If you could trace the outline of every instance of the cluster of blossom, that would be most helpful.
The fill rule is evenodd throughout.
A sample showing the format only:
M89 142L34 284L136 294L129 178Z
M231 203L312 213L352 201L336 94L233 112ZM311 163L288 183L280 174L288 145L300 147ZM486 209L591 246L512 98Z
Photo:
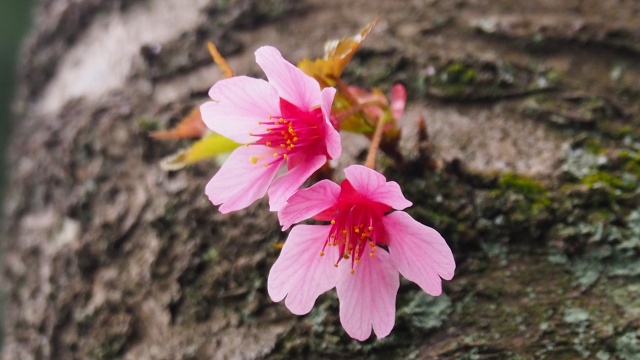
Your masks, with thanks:
M373 329L379 339L389 334L395 322L395 300L399 285L399 274L416 283L429 295L441 294L441 279L452 279L455 267L453 256L444 239L434 230L417 222L402 210L411 206L397 183L387 181L380 173L360 165L351 165L344 170L346 177L339 185L329 180L323 180L305 189L298 188L330 159L339 158L341 151L340 136L331 119L332 104L336 91L333 87L321 88L318 82L284 59L274 47L262 47L256 51L256 59L269 81L239 76L217 82L208 93L212 100L201 106L202 119L210 129L237 142L247 144L234 151L208 184L205 191L211 201L224 213L245 208L268 193L271 211L276 211L283 230L307 219L326 221L328 225L297 225L292 229L279 257L268 275L268 293L275 302L285 299L285 305L295 314L305 314L310 311L319 295L335 287L339 298L341 323L349 335L360 340L368 339Z
M418 222L403 210L413 204L403 196L400 186L374 170L373 161L367 161L367 166L352 165L344 169L345 179L339 184L329 180L322 180L307 188L300 187L330 160L340 157L342 148L339 130L347 118L357 112L368 112L370 117L379 118L375 132L380 136L386 112L397 118L402 114L406 97L402 86L393 90L403 94L389 105L386 101L368 102L367 98L379 99L379 94L366 92L358 88L348 88L333 77L325 81L309 75L284 59L277 49L265 45L255 52L256 61L269 81L243 76L233 76L217 82L209 91L210 100L200 107L202 118L209 129L242 145L235 149L207 185L205 192L214 205L220 205L219 212L226 213L246 208L267 194L271 211L276 212L283 231L293 226L278 258L268 274L268 293L275 302L285 299L285 305L292 313L300 315L310 312L318 296L335 287L339 299L341 324L350 336L361 341L370 337L372 328L378 338L386 337L393 328L395 320L395 301L400 282L399 274L416 283L428 294L436 296L442 293L442 279L450 280L454 275L455 265L451 250L437 231ZM351 101L350 106L340 108L334 103L337 91L329 82L339 85L338 97ZM326 225L297 224L311 218ZM377 144L370 150L375 155Z

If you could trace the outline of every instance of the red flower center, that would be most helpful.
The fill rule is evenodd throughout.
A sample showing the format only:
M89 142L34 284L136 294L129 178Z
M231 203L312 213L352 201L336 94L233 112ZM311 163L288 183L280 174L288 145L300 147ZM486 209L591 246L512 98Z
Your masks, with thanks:
M246 145L262 145L270 147L274 149L273 158L263 163L264 167L288 157L294 153L301 151L308 152L317 146L319 153L327 153L323 148L324 142L318 140L322 138L320 126L324 120L321 108L315 108L306 112L287 101L281 98L280 101L281 116L270 116L267 121L260 121L258 125L266 125L265 133L259 134L249 134L260 138L256 141ZM252 157L251 160L254 164L258 162L258 158Z
M322 257L327 246L337 247L338 257L335 263L336 268L341 260L351 260L351 273L355 273L354 266L359 264L364 253L367 242L370 247L369 257L374 257L378 245L387 245L387 235L380 219L392 208L387 205L370 200L359 194L347 179L341 183L341 190L338 200L338 204L324 212L316 218L331 218L331 228L321 254Z

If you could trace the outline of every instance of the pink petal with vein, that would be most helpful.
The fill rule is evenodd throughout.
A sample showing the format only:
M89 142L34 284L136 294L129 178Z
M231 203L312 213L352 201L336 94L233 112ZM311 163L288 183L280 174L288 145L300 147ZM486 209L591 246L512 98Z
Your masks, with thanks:
M268 120L270 115L277 116L280 112L278 95L275 88L265 81L244 76L239 76L218 81L209 91L209 96L214 100L205 103L201 107L202 118L206 125L212 130L239 143L247 143L257 140L248 133L260 133L264 131L264 126L259 125L258 122Z
M270 209L272 211L278 211L285 204L287 200L312 174L326 163L326 156L322 155L319 155L310 157L298 162L297 166L293 167L289 171L275 179L268 190Z
M442 291L441 278L449 280L453 277L455 269L455 261L448 245L437 231L418 222L405 212L398 211L385 216L382 220L389 236L389 249L392 262L405 278L416 283L427 293L434 296L440 295Z
M351 268L348 262L341 262L339 266L340 274L337 285L337 292L340 303L340 317L341 323L347 333L352 337L358 340L363 341L370 337L372 328L378 338L383 338L391 332L395 321L395 308L396 296L399 286L399 275L389 258L389 253L379 248L373 258L369 257L362 259L359 265L356 265L354 275L350 273ZM368 246L366 253L371 250Z
M385 177L381 174L364 166L358 165L353 165L348 167L344 170L346 177L354 188L361 194L370 200L385 204L395 209L400 210L404 209L412 205L403 195L399 185L395 181L387 182Z
M220 212L226 213L244 208L264 196L277 171L281 164L274 163L265 168L261 163L254 164L251 160L252 157L260 158L271 157L272 149L264 146L242 146L231 153L228 159L206 186L205 192L214 205L218 205L222 204L219 209Z
M282 207L278 213L278 217L283 231L287 230L291 225L310 218L333 206L337 202L340 191L340 186L329 180L323 180L308 188L298 190L287 200L286 204Z
M322 90L322 104L321 106L326 125L325 128L325 138L328 156L332 159L336 159L340 157L342 148L341 145L341 139L339 134L332 124L330 118L332 105L336 91L337 90L331 87L327 87Z
M311 77L305 74L299 69L284 59L279 51L273 47L268 46L264 46L255 51L256 61L266 74L270 84L277 89L279 96L294 104L304 110L308 110L321 104L320 87L317 81Z
M319 256L328 235L329 226L315 225L299 225L292 229L279 257L271 269L268 278L268 293L273 301L278 302L286 297L285 304L292 313L299 315L307 314L312 308L318 296L334 287L337 281L338 271L327 256Z

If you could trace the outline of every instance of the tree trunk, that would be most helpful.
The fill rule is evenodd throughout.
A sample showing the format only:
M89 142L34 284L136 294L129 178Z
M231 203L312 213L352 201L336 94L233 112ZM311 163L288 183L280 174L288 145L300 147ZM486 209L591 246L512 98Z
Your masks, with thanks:
M17 104L19 114L10 151L11 174L6 202L4 280L6 303L5 339L2 351L5 359L156 359L406 358L435 359L569 358L632 359L640 352L640 210L640 138L639 3L627 1L522 2L337 0L238 0L232 1L184 0L42 0L37 8L35 26L23 52L21 86ZM266 292L267 273L280 252L274 244L286 239L264 200L232 215L221 215L202 192L218 165L207 161L175 173L165 173L157 163L184 145L150 140L146 132L153 126L168 127L205 99L207 89L222 76L209 59L205 41L213 40L238 74L261 76L252 54L259 45L274 45L291 61L320 56L324 40L351 35L377 16L382 17L345 72L345 82L365 87L379 86L386 91L396 80L406 84L410 98L405 116L402 149L409 160L402 173L386 160L386 175L401 184L415 218L439 230L452 247L458 265L454 280L445 283L444 294L434 299L409 282L401 283L395 327L390 337L359 342L349 338L340 326L335 291L321 296L309 316L294 316L280 303L272 303ZM429 142L415 139L415 125L421 114L428 120ZM354 141L341 163L359 162L360 141ZM436 170L425 166L419 155L428 147L436 159Z

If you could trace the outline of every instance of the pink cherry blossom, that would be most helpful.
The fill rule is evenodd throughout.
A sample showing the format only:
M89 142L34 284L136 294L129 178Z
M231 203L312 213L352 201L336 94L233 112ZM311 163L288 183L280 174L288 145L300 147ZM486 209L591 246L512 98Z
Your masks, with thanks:
M392 114L393 118L397 121L401 119L405 109L407 96L406 89L402 84L398 83L398 84L394 85L391 90L390 103L390 107Z
M336 90L329 87L321 91L318 82L284 59L278 50L272 47L261 47L256 52L256 61L267 75L268 81L242 76L221 80L210 89L209 94L212 100L201 106L202 119L210 129L237 142L248 144L234 151L207 185L205 192L214 205L221 205L219 210L224 213L245 208L268 193L271 211L277 211L294 191L329 159L338 158L341 152L340 136L330 122L331 107ZM282 173L277 172L285 164L288 171Z
M428 294L438 296L442 291L441 279L450 280L454 276L455 263L451 250L437 231L418 222L402 210L412 205L403 195L397 182L389 182L379 173L360 165L354 165L345 169L346 179L339 185L328 180L321 181L306 189L299 190L290 197L278 213L283 230L298 222L310 218L321 221L328 221L329 225L298 225L292 229L279 257L272 268L268 278L268 291L273 301L285 300L285 305L295 314L303 315L310 311L319 295L335 287L340 303L340 321L350 337L363 341L369 337L372 329L379 338L387 336L393 328L395 320L395 300L399 285L399 274L416 283Z

